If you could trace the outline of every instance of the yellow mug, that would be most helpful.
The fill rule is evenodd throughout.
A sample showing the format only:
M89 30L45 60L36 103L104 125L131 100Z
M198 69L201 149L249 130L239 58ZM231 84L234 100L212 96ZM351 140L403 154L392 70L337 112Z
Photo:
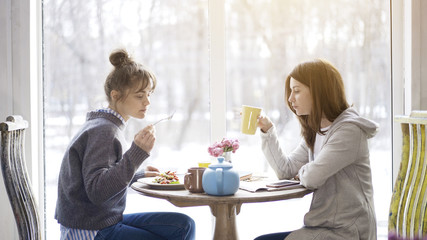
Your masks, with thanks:
M257 127L257 119L260 114L261 114L262 108L255 107L246 105L242 105L242 110L241 131L243 134L254 135L256 131Z
M211 163L212 162L205 161L207 162L198 162L198 165L199 167L208 168Z

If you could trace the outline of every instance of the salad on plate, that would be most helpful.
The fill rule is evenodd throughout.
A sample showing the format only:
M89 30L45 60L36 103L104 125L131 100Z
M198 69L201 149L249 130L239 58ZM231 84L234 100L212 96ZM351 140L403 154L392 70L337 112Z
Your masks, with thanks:
M154 178L153 183L164 184L180 184L178 176L177 176L175 171L167 171L162 173L158 176Z

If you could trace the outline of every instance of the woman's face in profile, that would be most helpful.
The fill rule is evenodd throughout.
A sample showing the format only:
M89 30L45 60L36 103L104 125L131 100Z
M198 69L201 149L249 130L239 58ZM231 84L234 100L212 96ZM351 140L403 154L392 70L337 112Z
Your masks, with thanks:
M309 87L296 80L292 77L290 80L290 85L291 93L288 99L292 106L298 116L305 115L309 115L311 112L312 104L312 100L310 92Z

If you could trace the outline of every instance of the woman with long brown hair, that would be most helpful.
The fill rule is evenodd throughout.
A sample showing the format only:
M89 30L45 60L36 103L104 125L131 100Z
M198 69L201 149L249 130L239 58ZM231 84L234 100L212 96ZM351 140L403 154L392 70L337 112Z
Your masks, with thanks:
M301 132L303 139L297 148L290 154L285 154L281 149L274 125L269 118L263 115L259 117L258 125L261 129L262 147L265 156L279 179L299 179L302 185L309 189L314 190L309 212L305 215L303 228L294 231L269 234L258 237L257 240L276 239L347 239L376 239L376 224L368 144L368 139L375 135L378 128L377 124L361 116L347 103L343 81L339 72L329 61L318 59L313 61L302 63L295 67L286 79L285 87L286 101L288 106L296 115L301 125Z

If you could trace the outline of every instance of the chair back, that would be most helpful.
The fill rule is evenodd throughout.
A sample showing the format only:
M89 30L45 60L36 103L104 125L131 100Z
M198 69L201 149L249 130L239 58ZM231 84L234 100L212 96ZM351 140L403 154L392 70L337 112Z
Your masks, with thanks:
M395 121L401 123L402 135L402 153L400 167L394 187L390 206L389 225L389 239L427 239L427 233L427 161L426 148L427 144L426 140L427 130L427 111L413 111L410 116L401 116L395 117Z
M28 127L28 122L24 120L21 116L8 116L5 122L0 123L1 139L1 163L2 173L6 189L12 208L17 226L20 239L25 240L41 239L41 235L40 222L33 194L26 167L24 149L25 131Z

